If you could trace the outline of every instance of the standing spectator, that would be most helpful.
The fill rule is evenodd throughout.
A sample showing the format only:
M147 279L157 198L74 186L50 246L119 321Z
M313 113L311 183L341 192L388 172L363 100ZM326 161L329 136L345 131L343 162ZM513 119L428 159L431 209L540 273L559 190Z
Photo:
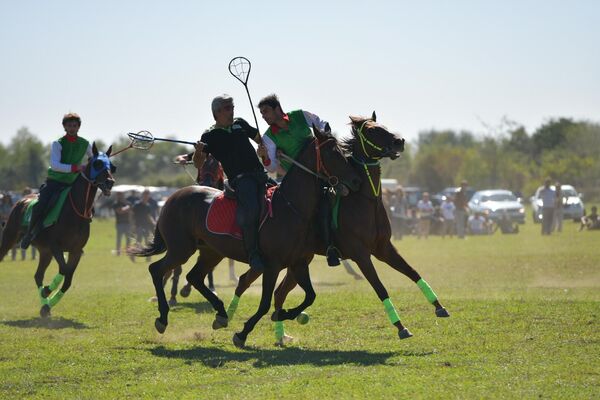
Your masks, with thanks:
M417 205L417 209L419 213L419 222L418 237L419 239L424 236L427 240L428 237L431 223L431 219L433 215L434 211L433 205L429 199L429 193L424 191L422 199L418 201Z
M133 212L136 235L136 241L140 244L145 243L143 244L148 244L149 237L153 230L155 224L155 220L153 216L153 209L150 200L150 193L147 188L142 194L142 198L133 206Z
M455 207L456 232L459 239L465 239L465 226L467 219L468 204L467 189L468 183L465 179L461 182L461 186L459 190L456 194L454 201Z
M455 212L456 208L452 196L447 196L442 203L440 207L444 223L441 234L443 239L447 233L451 237L453 236L455 224Z
M116 254L118 257L121 253L121 243L122 237L125 237L125 248L129 247L130 243L131 229L131 220L132 208L130 203L125 198L123 192L118 192L117 195L116 200L112 207L115 213L116 225Z
M546 179L544 183L544 188L540 191L539 196L542 202L542 229L541 231L542 235L550 235L552 230L555 210L556 200L556 195L555 191L551 187L551 179Z
M395 197L393 195L390 202L391 220L391 224L394 240L401 240L407 221L407 214L408 204L404 195L404 191L402 186L398 186Z
M555 196L556 200L554 214L552 231L557 230L557 232L562 232L562 228L564 215L563 203L564 199L563 196L560 182L556 182L555 189Z

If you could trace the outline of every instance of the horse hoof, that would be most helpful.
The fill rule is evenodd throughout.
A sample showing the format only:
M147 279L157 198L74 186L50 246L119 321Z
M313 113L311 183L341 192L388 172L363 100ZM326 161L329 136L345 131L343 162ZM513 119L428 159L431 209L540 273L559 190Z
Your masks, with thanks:
M44 298L46 298L52 293L48 286L44 286L41 292L41 296Z
M167 325L162 323L159 318L156 318L155 321L155 327L157 331L161 334L162 334L165 332Z
M280 311L283 311L281 310L277 310L273 312L271 316L271 321L276 322L281 320L280 317Z
M233 335L233 344L238 348L243 349L245 346L245 340L243 340L239 337L237 333Z
M228 325L228 319L229 318L218 315L216 315L212 325L213 330L215 330L227 327Z
M443 318L450 317L450 315L448 311L444 308L442 307L435 310L435 312L436 316L439 317Z
M398 332L398 335L400 339L404 339L412 337L413 335L406 327Z
M43 318L47 318L51 316L51 310L49 305L46 304L42 306L40 310L40 316Z
M168 305L171 307L177 306L178 304L178 300L177 302L176 298L171 298L170 300L169 298Z
M182 287L180 291L180 295L185 298L186 298L190 295L191 291L191 286L186 285Z
M301 312L296 318L296 320L299 324L304 325L308 323L310 319L308 314Z

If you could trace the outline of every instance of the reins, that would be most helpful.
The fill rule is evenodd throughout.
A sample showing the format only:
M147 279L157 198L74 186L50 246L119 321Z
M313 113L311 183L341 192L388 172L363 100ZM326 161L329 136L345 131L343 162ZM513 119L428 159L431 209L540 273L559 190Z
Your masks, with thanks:
M86 220L92 220L92 215L93 201L88 210L87 205L90 192L91 188L93 185L92 181L82 172L79 174L87 181L86 190L83 213L80 213L74 203L72 196L72 190L69 191L69 198L71 206L76 215Z
M293 164L304 171L326 182L331 186L335 186L339 183L339 179L336 175L331 175L327 170L324 165L321 156L321 147L329 141L335 139L328 139L323 142L320 145L315 137L314 141L315 145L316 157L316 172L283 153L280 154L279 157ZM325 174L320 173L321 169Z

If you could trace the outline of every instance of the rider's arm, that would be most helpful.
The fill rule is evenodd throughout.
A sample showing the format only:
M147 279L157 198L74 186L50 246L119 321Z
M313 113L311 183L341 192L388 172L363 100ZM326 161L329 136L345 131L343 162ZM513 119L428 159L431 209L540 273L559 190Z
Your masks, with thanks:
M267 135L263 135L262 140L267 152L268 157L271 162L269 165L264 167L270 172L277 172L279 169L279 163L277 157L277 148L275 143Z
M321 120L318 116L307 111L303 111L304 116L309 127L315 126L321 131L325 131L325 128L328 123L327 121Z
M66 173L77 172L79 166L75 164L69 164L61 163L61 159L62 147L58 141L54 141L51 146L50 161L50 166L54 171Z

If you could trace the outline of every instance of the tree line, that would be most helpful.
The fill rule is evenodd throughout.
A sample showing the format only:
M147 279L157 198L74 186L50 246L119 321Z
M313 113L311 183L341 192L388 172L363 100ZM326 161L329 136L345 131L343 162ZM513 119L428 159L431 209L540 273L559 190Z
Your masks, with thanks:
M382 177L396 179L405 186L412 185L420 186L434 193L448 186L457 186L462 179L468 180L470 185L477 189L492 188L505 188L529 196L548 177L566 184L572 184L589 199L600 199L600 124L568 118L556 118L548 120L531 133L518 124L505 120L497 127L488 127L485 135L476 135L469 131L433 130L421 132L416 140L408 144L401 158L393 161L388 160L382 161ZM176 155L192 151L192 147L168 143L156 143L149 151L129 150L115 157L114 161L118 168L116 176L118 183L160 186L185 186L193 183L192 178L178 165L173 164L173 159ZM25 187L39 187L44 181L49 162L49 146L24 127L19 130L7 146L0 145L0 190L21 190ZM113 152L130 144L126 137L113 144ZM109 145L100 140L96 140L97 146L105 151ZM187 167L189 173L195 176L194 167Z

